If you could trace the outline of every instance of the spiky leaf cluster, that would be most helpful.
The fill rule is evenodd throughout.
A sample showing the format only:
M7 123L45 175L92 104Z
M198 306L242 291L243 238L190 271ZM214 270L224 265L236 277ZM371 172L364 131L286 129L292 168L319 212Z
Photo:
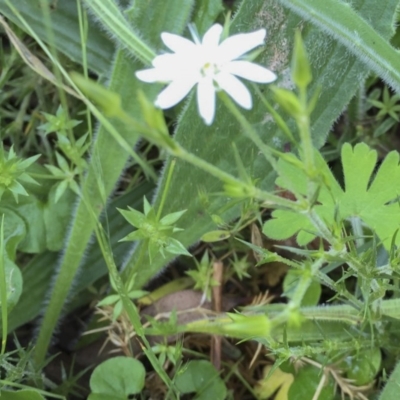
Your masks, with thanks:
M10 191L13 195L16 201L18 202L18 195L28 196L28 194L22 183L26 183L37 184L37 182L26 172L27 168L37 160L41 156L39 155L33 156L25 160L20 159L16 154L12 146L7 154L1 146L0 148L0 200L5 191Z
M185 210L169 214L159 219L154 209L144 197L144 211L143 213L128 207L129 211L123 210L119 210L126 220L138 229L124 237L121 241L131 241L147 239L149 256L150 261L159 251L165 258L164 251L173 254L190 255L182 244L177 240L172 237L173 234L182 230L174 225L185 212Z

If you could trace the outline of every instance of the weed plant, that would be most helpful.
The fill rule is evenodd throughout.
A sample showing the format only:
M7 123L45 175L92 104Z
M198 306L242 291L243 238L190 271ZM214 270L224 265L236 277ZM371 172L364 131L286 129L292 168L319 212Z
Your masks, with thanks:
M33 400L46 398L103 400L140 398L253 399L396 399L400 379L398 332L400 327L399 268L400 186L399 142L400 82L398 43L398 1L278 0L209 1L205 0L124 1L100 0L55 1L0 0L0 23L3 29L0 53L0 210L1 396L6 399ZM77 318L81 327L72 329Z

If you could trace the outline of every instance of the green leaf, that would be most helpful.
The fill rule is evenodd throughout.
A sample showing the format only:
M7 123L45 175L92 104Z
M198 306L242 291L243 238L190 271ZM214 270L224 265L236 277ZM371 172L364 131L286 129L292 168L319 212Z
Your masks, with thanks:
M38 253L44 251L46 248L46 230L43 215L43 211L44 203L36 198L36 197L32 195L28 197L21 197L17 206L12 207L24 220L27 228L27 234L18 247L19 250L28 253Z
M301 115L301 105L297 96L291 91L284 89L276 88L272 88L275 95L275 99L280 106L290 115L295 117Z
M312 281L304 295L301 302L301 306L316 306L319 301L321 293L321 287L320 283L316 281ZM284 293L289 299L292 298L292 293L295 289L300 278L299 271L295 270L289 270L284 279L283 286Z
M400 377L400 362L399 362L394 369L389 378L384 389L381 394L379 398L379 400L392 400L397 398L399 393Z
M29 253L40 253L47 249L54 251L60 250L63 245L67 228L70 223L70 217L76 196L68 189L61 198L56 202L56 197L58 186L56 185L51 189L46 202L44 202L32 195L28 197L21 197L18 204L11 202L2 202L8 206L8 209L18 215L22 220L26 228L26 234L17 247L21 251Z
M134 227L139 228L146 219L145 215L142 213L130 207L128 207L129 211L123 210L119 210L119 211L128 222Z
M71 215L76 199L76 195L70 190L65 190L61 198L57 198L57 185L51 189L46 203L43 209L43 217L46 235L46 249L53 251L59 251L64 245L69 225L70 225Z
M324 180L319 192L318 203L314 208L317 213L329 226L334 227L336 213L342 221L352 218L360 218L379 238L387 249L390 249L391 241L400 223L398 196L400 192L400 175L399 154L394 151L390 152L383 161L374 177L372 175L376 165L377 157L377 151L370 149L365 143L357 144L354 148L346 143L342 148L341 156L345 183L345 190L343 190L335 179L321 155L317 155L317 164ZM288 238L298 232L297 240L300 245L305 245L317 236L312 233L316 230L306 216L283 210L277 210L272 213L273 218L264 224L263 233L272 238L280 240ZM276 185L305 195L307 182L304 171L280 159L279 164L279 177ZM282 225L291 221L289 226Z
M181 211L180 211L169 214L160 219L160 223L163 225L172 225L180 219L182 215L187 211L185 210Z
M319 369L314 366L307 366L300 368L299 372L295 376L294 382L290 386L288 394L288 400L297 400L312 399L316 392L319 386L323 372ZM319 398L325 400L333 400L335 397L335 385L332 378L330 376L327 383L323 387L319 393Z
M125 396L121 396L110 394L95 394L93 393L89 395L88 400L127 400L127 397Z
M197 394L196 399L201 400L206 400L210 399L217 400L223 400L226 398L227 392L225 384L219 376L218 372L210 362L205 360L192 361L182 370L184 371L177 374L175 382L178 389L182 394L193 393Z
M4 238L5 248L7 255L11 260L15 260L16 252L17 248L19 244L24 238L26 236L27 230L26 224L24 220L14 209L5 207L0 207L0 216L4 213ZM6 206L5 202L2 203Z
M8 257L4 257L4 270L6 281L6 289L7 305L8 311L11 311L18 302L19 299L22 292L23 284L22 276L20 270L15 263L11 261Z
M36 256L23 268L22 273L24 285L23 292L16 306L9 315L8 326L10 332L22 325L36 318L42 311L49 287L58 268L60 254L52 252L45 252ZM103 218L107 217L113 253L118 266L126 256L129 247L127 243L118 242L120 238L129 233L131 226L125 223L122 216L116 208L124 208L129 205L135 208L141 208L143 195L152 197L153 185L149 183L142 183L133 190L114 200L109 204ZM73 301L67 303L65 312L70 312L79 307L92 301L92 295L88 295L87 288L100 278L107 275L107 270L98 245L94 243L86 254L82 263L80 279L75 281Z
M57 203L60 198L61 198L68 188L68 182L65 180L62 181L54 186L54 201Z
M209 29L210 25L210 21L214 21L217 19L218 15L222 13L224 9L222 0L196 0L196 4L193 13L193 21L200 35L202 35Z
M311 69L305 48L299 31L296 31L295 39L294 54L292 68L292 74L293 80L297 87L305 89L312 81Z
M3 400L45 400L45 398L38 392L32 389L26 389L14 392L3 390L0 392L1 398Z
M374 28L370 21L363 18L353 7L353 5L343 1L331 0L280 0L280 2L294 11L306 19L317 25L321 29L331 35L337 40L346 46L346 48L366 64L373 71L384 80L398 92L400 91L400 72L398 66L400 63L400 53L390 45L389 41L384 39ZM394 22L393 16L388 16L392 18L387 25L386 29L391 29L392 36L394 32L393 26ZM373 17L377 18L380 13L376 10L371 10L369 18ZM371 15L373 11L375 15Z
M116 303L119 299L120 301L120 296L117 294L113 294L115 295L110 295L106 297L99 302L97 303L97 307L105 306L106 305L110 305Z
M216 242L227 239L231 236L231 232L230 231L222 230L215 230L206 233L202 235L201 240L205 242L210 243Z
M101 363L101 364L94 369L90 379L90 388L93 393L118 397L125 399L130 395L139 393L143 390L146 371L141 362L133 358L123 357L115 357Z
M80 74L75 72L71 72L70 77L79 88L85 96L94 101L94 103L100 107L103 114L108 118L116 117L121 115L123 111L121 107L121 96L117 93L106 88L102 85Z
M357 354L349 354L345 357L340 365L340 368L347 372L347 378L352 380L356 386L361 386L370 384L374 379L381 367L382 359L381 348L375 347L371 349L363 349Z
M95 15L100 19L102 23L117 40L144 63L150 64L155 55L154 51L147 45L139 35L134 31L132 27L125 18L122 12L116 3L110 1L98 0L84 0Z
M169 238L168 241L168 243L165 249L167 251L172 254L179 255L185 255L190 257L192 256L180 242L175 239L171 238Z

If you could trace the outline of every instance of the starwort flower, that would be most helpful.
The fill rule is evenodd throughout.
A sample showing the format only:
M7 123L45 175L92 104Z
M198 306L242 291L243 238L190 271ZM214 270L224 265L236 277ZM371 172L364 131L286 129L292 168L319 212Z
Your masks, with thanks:
M163 32L161 37L165 45L174 52L156 56L152 62L152 68L135 72L137 77L143 81L168 83L167 87L158 95L155 105L163 109L170 108L182 100L196 84L197 86L197 101L199 112L205 123L210 126L213 121L215 112L215 95L217 91L224 90L237 103L244 108L249 110L252 106L252 99L249 91L246 87L237 77L260 83L268 83L276 80L276 75L268 69L243 59L243 55L263 43L266 33L266 29L261 29L254 32L234 35L220 42L223 27L216 23L205 34L202 41L193 34L194 42L174 34Z

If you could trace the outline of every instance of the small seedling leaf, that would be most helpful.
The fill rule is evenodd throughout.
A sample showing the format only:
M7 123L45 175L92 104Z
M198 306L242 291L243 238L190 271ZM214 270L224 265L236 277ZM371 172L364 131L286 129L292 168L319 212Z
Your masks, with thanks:
M93 393L90 398L91 400L122 399L127 399L129 395L140 393L144 387L145 375L145 370L141 362L133 358L124 357L115 357L105 361L95 368L90 379L90 387ZM96 397L92 395L102 395Z

